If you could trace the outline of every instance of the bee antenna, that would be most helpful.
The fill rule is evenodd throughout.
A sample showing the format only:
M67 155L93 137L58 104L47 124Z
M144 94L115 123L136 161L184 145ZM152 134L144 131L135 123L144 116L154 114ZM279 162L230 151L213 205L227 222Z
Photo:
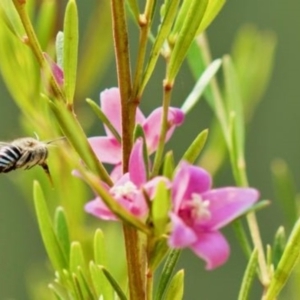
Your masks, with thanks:
M37 140L39 141L40 140L38 135L35 131L34 134Z
M57 138L46 142L46 144L51 144L60 140L66 140L66 137L64 136Z

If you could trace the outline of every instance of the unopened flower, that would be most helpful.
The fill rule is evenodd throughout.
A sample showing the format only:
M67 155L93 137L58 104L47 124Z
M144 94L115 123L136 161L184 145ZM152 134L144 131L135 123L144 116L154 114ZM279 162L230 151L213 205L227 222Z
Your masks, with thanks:
M106 136L100 136L89 138L89 141L96 155L101 162L111 164L116 166L114 173L119 174L116 176L111 176L117 178L121 174L120 167L122 159L122 153L121 144L105 125ZM141 125L145 133L146 143L149 155L157 149L159 138L161 125L162 111L163 113L162 107L156 109L146 118L138 107L136 111L136 123ZM100 96L101 109L119 134L121 136L121 106L120 93L118 88L113 88L103 91ZM184 113L178 108L170 107L168 114L168 122L169 128L167 133L166 142L170 138L176 126L181 125L184 119Z
M153 199L156 189L157 184L161 181L167 181L167 179L161 176L156 177L149 181L147 179L146 170L143 157L143 143L142 138L138 138L133 147L129 162L129 172L125 174L119 179L115 183L111 188L106 183L101 183L116 201L133 214L134 216L144 218L148 212L148 205L144 195L146 194L149 200ZM106 220L117 220L117 217L112 213L99 196L98 195L95 199L87 203L85 207L85 210L99 218Z
M169 245L174 248L181 248L188 247L197 255L206 261L206 269L213 269L225 263L229 256L230 250L228 243L219 230L223 227L242 214L254 204L258 200L259 194L257 190L250 188L227 187L215 189L211 189L211 177L204 169L182 162L177 171L174 178L172 192L173 210L170 215L172 226L172 230L169 239Z

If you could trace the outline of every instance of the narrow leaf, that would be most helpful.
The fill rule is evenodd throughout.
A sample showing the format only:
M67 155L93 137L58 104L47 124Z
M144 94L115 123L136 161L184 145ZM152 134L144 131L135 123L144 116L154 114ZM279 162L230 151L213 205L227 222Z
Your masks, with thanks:
M159 280L158 287L154 299L157 300L163 299L163 296L165 292L170 279L177 262L181 253L181 250L174 249L173 248L168 255L162 271L161 276Z
M75 0L69 0L66 9L64 23L64 58L63 62L64 78L64 87L65 93L68 103L73 103L74 99L75 90L76 84L77 62L78 50L78 15L77 8Z
M94 241L93 248L95 264L100 265L102 265L106 266L107 265L106 250L104 236L102 231L103 230L97 229L94 236Z
M280 226L277 231L275 235L275 236L272 249L273 249L273 257L272 262L274 266L275 270L281 258L285 248L286 244L286 238L285 231L283 226Z
M165 257L169 250L169 247L167 243L167 239L165 237L161 237L156 243L154 248L149 257L150 257L149 264L151 270L156 270L156 269Z
M125 294L120 286L109 271L103 267L101 267L103 273L107 279L110 283L116 293L120 299L121 300L127 300L127 298Z
M184 154L182 158L182 160L186 160L188 162L192 164L196 161L197 157L199 156L206 142L208 134L208 129L206 129L201 132L198 135L194 140L190 146L188 148Z
M288 279L291 274L293 269L299 258L300 252L300 219L298 219L291 233L284 251L279 262L277 267L266 292L262 300L271 300L276 299L279 294L281 290L285 285Z
M215 18L218 14L224 5L225 4L225 0L209 0L209 2L202 21L197 31L197 35L201 34L210 24Z
M172 279L168 288L166 292L165 299L166 300L181 300L183 299L184 287L184 270L181 270L177 272Z
M168 214L170 210L171 204L169 189L167 187L165 182L159 182L157 186L155 197L154 197L151 209L152 216L152 220L154 227L154 231L156 235L156 236L160 236L166 232L166 227L169 221L169 216Z
M173 82L186 55L190 46L196 35L196 32L203 18L208 2L208 0L191 0L189 1L184 1L181 10L188 9L185 13L180 16L183 18L182 26L178 27L178 32L176 32L177 38L173 49L171 54L167 71L167 81L171 83ZM188 8L185 7L188 6Z
M163 166L163 176L168 177L166 178L172 179L175 168L174 156L172 151L169 151L165 156Z
M53 268L59 271L68 267L68 264L65 257L64 258L63 252L60 247L53 228L46 203L43 192L39 183L36 180L34 183L34 201L35 209L40 230L44 244L50 260L53 266Z
M191 111L191 110L194 106L200 99L210 81L215 75L221 66L222 62L222 60L221 59L217 59L212 62L205 70L196 83L193 89L189 95L184 102L181 108L185 113L186 114Z
M241 287L239 292L238 299L239 300L245 300L249 299L249 297L250 289L256 274L257 266L258 253L256 249L254 249L252 253L248 262L247 267L244 274Z
M171 30L178 8L178 7L180 0L171 0L173 1L168 1L166 9L166 13L163 20L161 25L160 25L158 34L155 38L154 43L152 47L148 62L139 91L139 94L141 94L145 87L152 74L161 51L164 43L168 36Z
M58 207L56 210L55 214L54 225L56 236L66 259L69 260L70 250L70 243L68 226L64 210L62 207Z
M52 102L48 102L64 134L73 147L88 167L92 170L106 183L111 184L111 180L108 174L103 165L99 161L96 156L88 142L84 132L78 121L73 113L66 108L63 104L58 102L54 103Z
M86 266L82 248L80 243L78 242L72 242L70 254L70 272L75 273L77 272L78 267L80 267L86 271Z
M297 215L298 210L296 200L297 194L294 179L285 161L278 159L273 161L271 166L272 174L276 195L276 197L280 203L282 208L285 215L285 220L291 228L296 221L298 216Z
M109 282L106 278L102 271L100 267L95 264L94 262L90 262L89 268L92 280L93 285L99 299L102 294L103 299L105 300L109 300L113 299L113 291L112 287Z
M106 125L109 130L120 143L121 143L121 137L120 135L112 124L106 116L100 107L92 100L88 98L86 100L87 104L88 103L102 123Z

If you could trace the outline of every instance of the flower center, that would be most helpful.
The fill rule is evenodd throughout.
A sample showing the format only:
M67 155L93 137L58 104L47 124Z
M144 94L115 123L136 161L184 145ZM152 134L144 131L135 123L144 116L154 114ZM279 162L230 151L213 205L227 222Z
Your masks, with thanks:
M200 194L192 194L192 198L190 204L191 209L191 214L192 218L199 221L202 220L206 220L210 219L211 215L211 213L209 209L210 202L207 200L203 200Z
M135 184L130 181L129 181L121 185L115 186L110 189L111 194L116 198L118 199L121 198L126 198L130 197L130 196L138 193L138 190Z

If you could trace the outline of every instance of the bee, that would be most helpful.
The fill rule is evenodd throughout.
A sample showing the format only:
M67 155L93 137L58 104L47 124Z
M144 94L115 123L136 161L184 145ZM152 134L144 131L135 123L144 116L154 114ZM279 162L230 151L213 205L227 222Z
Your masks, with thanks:
M49 178L52 184L52 181L49 168L46 161L48 157L48 148L50 144L58 140L57 139L46 142L40 141L36 138L29 137L25 137L14 140L10 142L0 142L0 173L7 173L13 170L20 169L28 170L37 165L41 166ZM63 139L65 138L63 137L58 139Z

